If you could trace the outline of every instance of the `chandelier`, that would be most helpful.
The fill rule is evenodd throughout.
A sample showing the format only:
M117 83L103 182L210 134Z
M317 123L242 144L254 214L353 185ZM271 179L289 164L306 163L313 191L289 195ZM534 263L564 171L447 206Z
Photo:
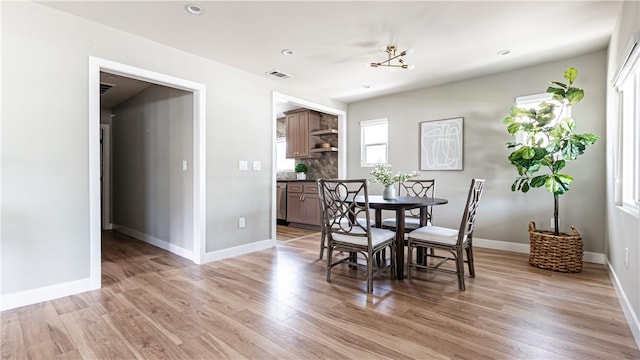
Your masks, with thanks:
M403 51L397 54L397 47L392 45L386 47L386 52L388 56L387 60L379 62L374 62L369 65L372 67L397 67L405 69L413 69L413 65L406 64L403 58L407 53L407 51ZM395 63L393 62L395 59Z

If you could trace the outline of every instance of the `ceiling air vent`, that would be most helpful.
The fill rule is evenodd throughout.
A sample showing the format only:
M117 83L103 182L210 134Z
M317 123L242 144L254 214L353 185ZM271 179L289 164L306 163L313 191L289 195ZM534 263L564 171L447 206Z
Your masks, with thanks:
M267 74L281 79L287 79L292 77L292 76L277 70L274 70L267 72Z
M115 86L114 84L102 83L100 83L100 93L101 95L105 93L109 90L114 86Z

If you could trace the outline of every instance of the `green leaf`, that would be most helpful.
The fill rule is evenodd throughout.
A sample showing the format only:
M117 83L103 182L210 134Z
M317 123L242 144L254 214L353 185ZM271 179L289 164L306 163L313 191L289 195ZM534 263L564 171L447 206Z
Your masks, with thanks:
M535 152L532 148L527 146L524 146L520 149L522 149L521 155L523 159L531 159L535 156Z
M531 115L530 110L518 107L514 105L510 109L510 116L513 117L518 118L527 117Z
M540 176L533 177L530 182L532 187L538 188L544 185L546 180L549 176L550 175L538 175Z
M577 77L578 73L577 69L576 69L572 67L566 70L564 74L564 78L568 80L570 85L571 84L572 84Z
M525 193L529 191L530 187L528 182L525 182L522 187L522 192Z
M566 161L564 160L557 160L553 165L553 172L556 173L565 167L566 163Z
M572 105L578 102L583 99L584 95L584 91L581 89L575 88L571 88L571 89L567 91L566 96L568 100L570 105Z
M548 191L558 195L564 194L565 192L569 190L569 184L574 180L571 176L564 174L559 174L548 177L545 182L545 187Z
M554 94L554 99L558 96L563 99L566 93L564 89L552 87L548 87L546 91L548 93Z
M578 139L585 145L591 145L593 144L598 140L599 136L592 134L588 133L584 133L586 134L579 134L573 135Z
M518 132L521 128L523 126L519 123L515 122L513 123L512 123L508 126L507 130L509 133L509 134L513 135Z
M503 124L507 125L512 123L516 121L511 117L509 117L511 116L507 117L503 120Z

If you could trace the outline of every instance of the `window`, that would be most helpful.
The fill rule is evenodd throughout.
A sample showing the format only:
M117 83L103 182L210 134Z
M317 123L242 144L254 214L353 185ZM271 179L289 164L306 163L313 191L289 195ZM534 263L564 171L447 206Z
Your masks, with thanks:
M616 167L616 177L621 183L621 187L617 189L616 199L619 205L637 214L640 202L640 106L637 101L640 96L640 32L636 32L627 51L627 56L624 60L623 65L616 75L614 85L620 95L618 143L615 145L617 157L615 161Z
M561 108L558 103L552 99L552 94L546 93L542 93L544 94L539 94L517 97L515 103L516 106L521 108L528 109L534 109L538 110L542 102L552 103L556 104L553 111L555 119L551 124L555 124L561 117L571 117L571 107L564 108L563 112L564 113L560 114ZM515 141L519 143L524 143L526 139L524 138L525 134L523 131L516 134ZM543 138L543 144L546 139Z
M366 167L370 167L374 166L378 163L386 164L388 155L388 123L386 118L384 119L380 119L364 121L360 122L361 130L361 166Z
M622 192L621 197L623 206L637 207L639 201L638 186L640 183L638 179L639 173L638 161L640 161L638 154L639 119L640 109L636 100L640 95L640 71L636 71L621 85L621 109L620 114L621 134L620 138L621 152L620 166L622 183Z
M276 138L276 171L280 172L287 171L293 171L295 164L295 159L286 159L286 138Z

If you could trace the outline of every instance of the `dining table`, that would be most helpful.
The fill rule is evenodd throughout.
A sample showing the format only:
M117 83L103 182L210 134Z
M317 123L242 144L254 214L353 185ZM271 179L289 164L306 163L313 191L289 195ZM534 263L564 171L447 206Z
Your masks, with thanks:
M405 221L405 210L420 209L420 226L427 226L427 208L431 206L443 205L448 203L448 199L440 198L409 196L398 196L394 199L385 199L380 195L368 195L369 208L375 210L375 227L381 228L382 218L382 210L394 211L396 219L396 277L401 281L404 277L404 243ZM359 204L365 204L364 196L356 196L354 200Z

